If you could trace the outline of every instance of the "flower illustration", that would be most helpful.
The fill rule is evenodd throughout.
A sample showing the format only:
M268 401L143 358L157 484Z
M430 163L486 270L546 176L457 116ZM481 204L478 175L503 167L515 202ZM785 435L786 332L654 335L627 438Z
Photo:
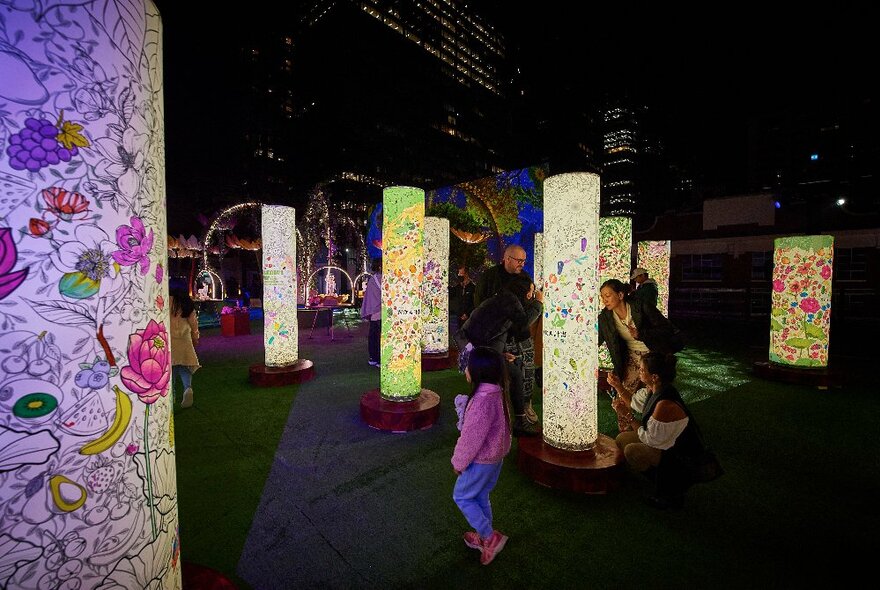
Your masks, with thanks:
M148 405L167 395L170 376L170 360L167 331L164 323L158 323L154 320L150 320L146 327L130 335L127 353L129 365L123 368L120 374L122 381L132 392L136 393L141 401Z
M89 202L84 196L76 192L70 192L64 189L57 187L51 187L42 191L42 196L46 204L47 211L51 212L60 219L65 221L69 221L73 220L75 215L88 212Z
M96 176L117 187L120 194L130 201L136 196L140 188L140 181L139 170L143 167L144 159L142 152L147 136L143 134L136 133L134 129L129 127L122 133L121 142L109 137L103 137L95 140L95 145L105 158L95 166Z
M95 225L79 225L74 232L75 239L63 243L50 257L54 266L64 274L59 284L60 294L77 299L85 299L98 293L102 279L115 277L117 273L114 267L111 254L113 246L105 232Z
M831 266L827 265L824 265L821 270L820 273L823 279L827 280L830 279L832 273Z
M776 292L780 293L785 291L785 286L784 281L780 280L781 279L777 279L773 281L773 290Z
M12 237L12 231L7 228L0 228L0 300L5 298L18 288L28 275L29 267L23 269L15 272L11 272L17 260L17 250Z
M158 284L161 284L164 276L164 269L162 264L157 264L155 272L155 279Z
M116 240L120 250L113 253L113 259L122 266L131 266L140 263L140 274L145 275L149 270L150 265L149 252L154 242L154 234L152 228L147 236L145 227L140 218L134 216L130 218L131 226L125 225L119 226L116 231Z
M814 313L820 309L820 305L816 299L812 297L807 297L802 299L800 303L800 308L809 314Z

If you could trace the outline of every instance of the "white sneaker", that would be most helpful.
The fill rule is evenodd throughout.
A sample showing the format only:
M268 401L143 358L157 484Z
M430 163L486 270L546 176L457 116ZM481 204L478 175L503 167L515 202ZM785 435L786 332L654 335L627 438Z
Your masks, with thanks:
M193 406L193 392L192 388L188 388L184 391L182 400L180 406L183 408L187 408Z

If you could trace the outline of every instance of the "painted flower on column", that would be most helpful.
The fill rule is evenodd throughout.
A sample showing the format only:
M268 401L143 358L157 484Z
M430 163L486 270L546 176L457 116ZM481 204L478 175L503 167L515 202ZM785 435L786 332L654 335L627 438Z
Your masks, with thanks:
M146 275L150 267L149 253L152 247L154 239L154 233L152 228L147 235L146 229L141 219L134 216L130 218L131 226L125 225L119 226L116 231L116 240L120 250L113 253L113 258L120 266L132 266L136 264L140 264L140 274Z
M99 292L102 280L116 276L111 253L114 248L107 235L102 229L93 225L79 225L74 232L75 239L65 242L51 254L50 258L55 267L64 274L59 284L60 294L76 299L86 299Z
M18 288L28 275L29 268L27 267L19 271L11 272L17 260L17 250L13 240L11 230L7 228L0 228L0 300L5 298Z
M158 323L152 320L143 328L130 335L127 354L129 365L123 368L120 374L122 380L128 389L136 394L142 402L149 405L155 403L159 398L167 395L170 376L170 358L167 333L164 323Z

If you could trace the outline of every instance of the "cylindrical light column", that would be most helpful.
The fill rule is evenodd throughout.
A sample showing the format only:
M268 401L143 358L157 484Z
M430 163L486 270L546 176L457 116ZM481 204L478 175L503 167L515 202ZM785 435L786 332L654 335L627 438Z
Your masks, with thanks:
M449 219L426 216L424 226L424 271L422 284L423 322L423 330L422 349L424 353L433 354L448 352L449 294L448 268L449 264Z
M775 239L769 360L774 363L803 368L827 368L830 332L833 255L833 236L818 235L780 238Z
M537 232L534 236L534 251L533 255L534 265L534 275L533 279L537 289L544 290L544 270L543 266L544 252L544 233Z
M0 92L5 118L0 164L0 400L0 588L177 588L181 586L174 435L170 371L170 306L166 277L167 245L161 19L152 1L126 3L123 20L115 3L44 4L40 10L2 8L5 29L15 44L0 52Z
M544 182L544 265L546 276L543 329L544 401L543 439L548 444L559 449L584 450L592 448L598 436L596 397L598 291L599 176L589 173L572 173L549 177Z
M264 291L263 299L265 363L267 367L284 367L295 363L298 358L298 341L296 256L295 211L292 207L263 205L262 210L263 279Z
M658 302L657 307L664 316L668 316L669 294L669 284L671 249L671 241L666 240L662 241L644 241L638 242L638 266L648 271L648 276L656 282L658 290Z
M632 219L628 217L602 217L599 222L599 285L610 279L617 279L628 284L631 268L632 228ZM613 364L607 347L604 343L599 350L599 367L605 370L613 370Z
M380 382L381 396L384 400L405 402L417 398L421 391L421 341L423 328L421 291L424 263L424 227L425 209L423 189L409 187L388 187L383 190L383 274L382 297L381 372Z

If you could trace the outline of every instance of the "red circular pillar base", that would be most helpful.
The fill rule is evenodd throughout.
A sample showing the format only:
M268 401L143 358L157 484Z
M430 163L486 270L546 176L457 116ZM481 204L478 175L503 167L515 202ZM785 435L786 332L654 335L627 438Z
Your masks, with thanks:
M452 355L449 351L442 353L422 353L421 358L421 365L422 371L435 371L449 369L452 365Z
M521 471L536 482L547 487L589 494L604 494L618 488L626 471L624 457L613 439L605 435L600 435L591 451L570 451L558 449L545 443L541 437L518 437L517 465Z
M369 426L373 428L395 432L405 432L413 430L430 428L439 418L439 395L432 391L423 388L420 394L416 399L406 402L393 402L382 399L379 389L374 389L363 394L360 401L360 414L363 421Z
M753 364L753 372L758 376L765 379L803 385L809 385L824 388L830 387L839 383L838 375L829 368L810 368L781 365L768 361L758 361Z
M259 387L277 387L300 383L310 380L314 377L314 370L312 361L308 360L299 359L294 364L283 367L268 367L262 363L252 365L249 369L249 381L253 384Z

